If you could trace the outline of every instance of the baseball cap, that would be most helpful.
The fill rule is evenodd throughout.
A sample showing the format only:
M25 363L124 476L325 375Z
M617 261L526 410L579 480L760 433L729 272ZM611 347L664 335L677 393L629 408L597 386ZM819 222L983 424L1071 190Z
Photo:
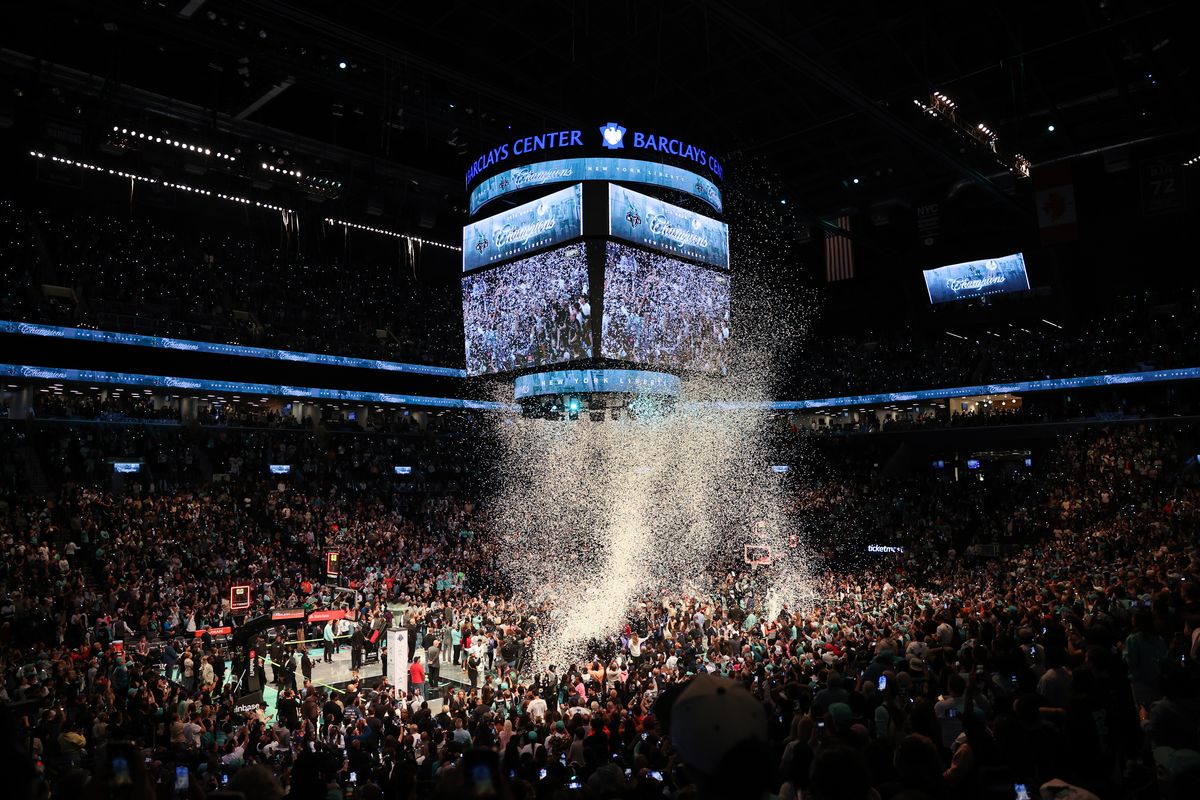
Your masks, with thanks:
M766 716L762 706L743 685L729 679L700 674L691 679L670 708L670 736L684 763L704 774L717 769L727 754L740 744L752 740L765 743L767 739Z

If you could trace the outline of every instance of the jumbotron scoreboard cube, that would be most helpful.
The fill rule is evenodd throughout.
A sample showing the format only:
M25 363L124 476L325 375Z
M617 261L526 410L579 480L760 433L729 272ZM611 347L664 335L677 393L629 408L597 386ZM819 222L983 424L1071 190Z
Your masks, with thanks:
M728 226L721 220L723 167L715 157L690 142L608 121L590 130L565 130L520 137L489 150L472 164L466 175L472 219L463 229L463 298L466 369L470 376L496 375L514 379L515 398L529 414L574 418L586 411L593 420L636 407L636 399L649 396L669 401L678 394L681 376L690 373L725 374L730 325L730 262Z

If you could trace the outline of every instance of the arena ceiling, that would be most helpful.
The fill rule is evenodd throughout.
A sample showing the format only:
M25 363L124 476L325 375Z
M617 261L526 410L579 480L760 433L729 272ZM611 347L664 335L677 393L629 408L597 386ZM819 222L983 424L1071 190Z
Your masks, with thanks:
M280 0L93 0L24 5L8 29L3 61L52 81L65 72L90 76L97 99L135 114L151 92L196 130L208 125L285 132L294 146L325 155L333 174L338 158L370 158L374 173L419 182L461 214L463 170L478 152L518 131L588 124L615 116L677 132L724 154L727 163L754 164L774 176L768 188L812 218L883 203L906 203L930 191L971 183L1007 213L1024 214L1011 201L1016 153L1037 164L1164 137L1194 136L1197 125L1196 35L1184 1L1074 0L1059 3L677 2L545 2L502 4L460 1L291 3ZM963 128L956 130L918 109L937 91L953 99ZM982 124L996 135L995 150L962 132Z

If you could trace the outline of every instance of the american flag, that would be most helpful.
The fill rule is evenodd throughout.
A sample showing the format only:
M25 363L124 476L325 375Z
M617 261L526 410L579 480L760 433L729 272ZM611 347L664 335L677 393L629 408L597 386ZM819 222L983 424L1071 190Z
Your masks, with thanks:
M854 277L854 264L852 243L848 236L826 228L824 241L825 271L826 283L848 279ZM837 218L834 223L842 232L850 233L850 217L846 215Z

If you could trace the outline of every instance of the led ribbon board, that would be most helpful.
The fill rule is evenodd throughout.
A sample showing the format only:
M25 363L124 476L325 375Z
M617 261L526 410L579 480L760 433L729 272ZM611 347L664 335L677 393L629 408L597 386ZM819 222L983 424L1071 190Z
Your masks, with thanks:
M609 235L675 256L701 261L725 269L729 269L729 239L728 226L724 223L615 184L609 184Z
M465 176L467 189L482 175L505 163L512 157L524 159L539 157L552 151L599 146L608 151L638 151L652 153L658 157L669 156L696 164L708 170L719 179L724 180L724 169L718 158L700 146L674 137L635 129L631 131L618 122L609 121L595 129L555 130L519 137L509 142L501 143L478 156L467 169Z
M589 180L623 181L664 187L696 196L710 205L718 213L722 212L722 200L720 192L713 182L691 171L670 165L648 161L606 157L588 157L553 160L512 168L487 178L470 192L470 215L474 214L487 203L512 193L544 185Z
M405 395L387 393L224 381L89 370L7 364L0 364L0 376L40 380L66 381L128 386L165 388L181 392L209 392L380 404L423 406L494 411L516 410L508 404L489 401Z
M223 355L392 371L450 377L466 377L465 370L446 367L410 364L397 362L228 344L67 327L0 320L0 333L37 336L112 344L130 345Z
M923 272L929 297L932 304L1028 290L1030 286L1022 253L1017 253L999 258L959 263Z
M582 236L583 232L582 184L577 184L517 207L465 226L463 230L463 271L467 272L483 266Z
M759 408L775 410L801 410L874 405L886 403L898 403L994 394L1037 392L1119 385L1200 379L1200 368L1178 368L1129 373L1111 374L969 386L805 400L777 401L754 404L718 404L728 408Z
M615 369L594 369L590 370L560 370L517 376L515 383L515 400L537 396L591 392L678 396L680 388L680 377L671 374L651 371Z

